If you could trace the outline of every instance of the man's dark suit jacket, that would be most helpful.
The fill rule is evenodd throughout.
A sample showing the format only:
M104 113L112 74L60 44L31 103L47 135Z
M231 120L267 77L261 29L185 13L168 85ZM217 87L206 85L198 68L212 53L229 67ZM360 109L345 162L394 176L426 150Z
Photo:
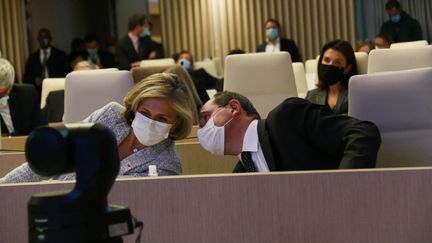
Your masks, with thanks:
M64 77L71 71L71 67L67 57L66 53L58 49L51 47L51 53L47 62L48 71L51 78L58 77ZM30 55L26 63L23 79L24 83L34 84L39 92L41 91L41 87L36 87L35 81L36 81L36 78L42 78L42 65L40 59L40 48L39 50Z
M280 37L280 51L285 51L290 53L292 60L292 62L300 62L302 61L300 56L299 51L294 41L292 40ZM265 42L264 42L257 47L256 52L265 52L267 43Z
M8 102L12 120L15 132L10 135L16 136L27 135L34 129L39 126L47 124L40 110L40 105L39 96L36 90L32 85L26 84L14 84L12 89L9 94L9 98ZM7 133L7 129L4 124L2 118L2 133Z
M312 170L346 168L370 168L375 167L377 155L381 140L378 128L371 122L357 120L348 116L334 114L328 107L314 104L299 98L289 98L270 112L267 118L258 122L258 133L259 141L270 171ZM242 164L238 163L234 171L239 173L244 171Z
M143 37L139 39L139 53L137 53L135 49L131 40L128 35L127 35L120 39L116 46L116 59L118 63L118 68L121 70L129 70L131 67L131 63L139 61L148 59L149 54L153 51L157 52L156 53L156 58L164 58L164 51L163 46L159 43L155 42L149 37Z
M62 122L63 118L64 110L64 90L57 90L55 91L51 91L48 95L46 99L46 104L44 108L42 109L42 113L48 122Z

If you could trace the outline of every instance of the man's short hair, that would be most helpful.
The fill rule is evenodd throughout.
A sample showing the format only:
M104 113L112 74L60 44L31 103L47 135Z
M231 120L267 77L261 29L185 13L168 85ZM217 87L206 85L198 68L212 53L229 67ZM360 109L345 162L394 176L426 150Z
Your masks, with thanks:
M394 7L398 10L401 10L401 6L399 1L397 0L388 0L385 6L386 11L387 10L390 9Z
M227 91L221 91L223 92L219 92L214 95L214 103L221 107L228 105L229 101L233 99L235 99L239 101L243 109L249 117L251 117L254 119L260 119L260 115L259 114L249 99L242 95L238 93Z
M13 84L14 82L15 76L15 72L13 67L11 63L7 60L3 58L0 58L0 87L2 88Z
M146 20L149 21L146 15L142 13L136 13L128 18L128 30L130 31L134 29L135 29L136 26L140 26L144 24Z
M269 22L271 22L275 23L278 29L281 29L281 25L279 21L278 20L273 18L270 18L266 20L264 24L265 27Z

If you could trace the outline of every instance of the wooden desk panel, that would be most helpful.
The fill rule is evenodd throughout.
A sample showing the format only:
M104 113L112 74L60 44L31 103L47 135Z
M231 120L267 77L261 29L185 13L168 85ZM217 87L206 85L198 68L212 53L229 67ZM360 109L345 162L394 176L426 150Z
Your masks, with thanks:
M26 161L25 154L24 152L0 152L0 177L2 177L7 174L7 173L20 165Z
M13 150L24 151L25 149L25 143L27 139L27 136L19 136L15 137L1 137L1 145L2 145L1 149L9 150Z
M110 195L109 202L130 207L133 214L139 219L144 220L143 242L246 242L250 243L267 242L346 242L354 243L377 242L407 243L405 242L427 243L431 242L432 206L432 168L427 168L408 169L288 173L227 175L213 176L181 176L118 180L115 184ZM40 192L57 190L73 187L71 183L36 184L0 186L0 233L3 242L27 242L27 213L26 204L31 194ZM133 242L135 236L125 237L125 242Z

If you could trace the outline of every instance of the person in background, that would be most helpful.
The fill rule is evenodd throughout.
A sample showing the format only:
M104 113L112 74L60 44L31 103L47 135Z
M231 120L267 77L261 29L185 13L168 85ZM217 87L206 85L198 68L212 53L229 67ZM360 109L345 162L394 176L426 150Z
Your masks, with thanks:
M40 95L42 86L43 79L48 78L64 77L71 71L71 67L67 56L65 52L56 48L51 45L52 38L49 30L43 27L38 33L37 39L39 43L39 48L37 51L30 55L26 63L23 78L23 83L28 83L34 85L39 93Z
M356 52L364 52L368 54L370 53L370 51L374 49L374 45L371 41L367 40L363 40L365 41L358 41L356 44Z
M404 11L402 9L400 4L398 0L388 0L385 6L386 11L390 19L382 24L381 28L380 33L385 33L389 35L393 42L403 42L414 41L423 39L422 34L422 30L420 25L418 21L410 16Z
M98 39L96 35L91 33L86 35L84 39L86 48L85 52L82 52L81 56L82 60L86 60L92 64L97 66L100 68L112 68L116 66L116 63L113 55L107 51L101 49L99 43Z
M302 61L300 56L299 51L294 41L290 39L288 39L281 37L281 27L280 22L275 19L271 18L266 21L264 25L265 27L265 31L266 41L258 46L256 49L256 52L275 52L284 51L289 52L291 56L292 62L300 62Z
M352 117L336 115L328 107L311 103L301 98L289 98L273 109L265 119L260 120L259 115L251 102L241 94L227 91L218 93L210 100L204 104L201 110L198 134L199 141L206 151L219 155L231 155L238 156L240 160L233 172L261 172L278 171L361 168L371 168L375 167L377 155L381 140L379 130L372 122L360 121Z
M153 40L151 37L153 26L152 22L148 19L148 25L145 27L143 32L140 38L140 44L143 48L148 50L145 54L146 56L148 52L147 60L148 59L155 59L164 58L165 56L164 48L162 44Z
M159 49L156 48L152 41L150 37L150 30L151 26L150 22L145 14L141 13L137 13L129 17L128 22L128 34L122 38L117 42L115 53L118 64L118 68L122 70L128 70L134 67L138 67L141 60L149 59L159 57L160 53L158 54Z
M222 81L212 76L203 68L197 69L194 68L194 59L192 55L189 51L184 50L179 53L174 55L173 58L175 59L176 63L180 65L188 72L191 77L193 81L198 94L203 104L210 99L209 94L205 91L208 89L219 89L224 86L219 83ZM217 90L220 91L222 90Z
M317 88L312 90L308 91L305 99L313 103L328 106L337 114L346 114L348 111L348 82L351 76L358 74L356 60L352 46L349 42L342 40L334 40L324 45L321 52L318 63L318 79Z
M181 163L174 146L174 140L185 138L190 133L192 126L192 111L190 106L186 88L178 79L175 74L159 73L150 76L135 85L128 93L124 99L124 105L114 102L108 104L91 114L84 122L98 123L104 125L113 132L117 140L120 163L119 176L147 176L149 165L156 165L158 175L177 175L182 173ZM24 163L0 179L0 183L9 183L39 181L47 179L68 180L74 179L75 174L67 174L50 178L39 176L30 169L28 163Z
M14 83L15 77L15 72L13 67L9 61L3 58L0 58L0 116L1 130L3 134L14 136L24 136L29 134L34 129L39 126L47 124L40 110L39 105L40 105L39 96L34 86L29 84L18 84Z
M75 61L78 57L82 55L82 54L86 49L85 43L83 39L79 38L74 38L71 43L71 51L68 57L71 64L71 67L74 67L77 61Z
M374 42L375 48L378 49L390 48L391 44L392 44L392 40L391 39L387 34L383 33L380 33L375 37Z

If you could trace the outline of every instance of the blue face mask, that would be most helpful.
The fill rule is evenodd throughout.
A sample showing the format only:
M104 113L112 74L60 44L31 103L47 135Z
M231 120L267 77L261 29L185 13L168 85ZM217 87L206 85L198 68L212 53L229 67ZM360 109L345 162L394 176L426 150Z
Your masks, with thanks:
M270 28L266 30L266 34L267 38L271 40L275 40L278 36L278 29L276 28Z
M141 33L140 34L141 38L142 37L150 36L151 34L151 33L148 27L145 27Z
M93 56L97 54L98 50L98 48L87 48L87 51L90 56Z
M4 95L4 96L0 98L0 107L4 107L8 104L9 96L10 95Z
M190 61L186 59L180 59L177 64L181 65L187 72L190 68L190 64L191 65Z
M401 18L401 16L402 15L398 14L394 16L391 16L390 18L391 22L396 23L400 22Z

